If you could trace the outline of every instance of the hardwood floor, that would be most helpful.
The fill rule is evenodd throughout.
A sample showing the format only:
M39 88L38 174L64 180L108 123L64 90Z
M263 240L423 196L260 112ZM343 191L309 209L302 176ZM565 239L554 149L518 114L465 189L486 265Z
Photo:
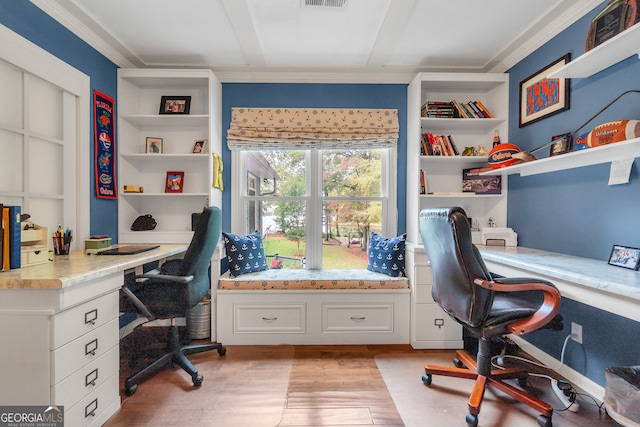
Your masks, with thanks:
M227 354L221 358L216 351L190 356L204 378L203 386L194 388L188 375L181 370L170 368L143 382L132 397L122 396L122 408L104 425L109 426L248 426L252 427L299 426L463 426L467 408L466 403L471 387L471 381L453 378L435 378L430 388L420 381L425 360L440 363L451 363L452 351L413 350L409 345L370 345L308 346L227 346ZM489 390L480 415L480 426L536 426L535 414L525 407ZM583 404L579 413L556 411L553 418L553 426L613 426L617 424L593 405ZM148 342L138 340L121 346L121 384L140 359L135 350L148 347ZM560 407L559 401L550 393L547 380L534 386L555 409ZM134 357L132 363L126 356L127 352Z

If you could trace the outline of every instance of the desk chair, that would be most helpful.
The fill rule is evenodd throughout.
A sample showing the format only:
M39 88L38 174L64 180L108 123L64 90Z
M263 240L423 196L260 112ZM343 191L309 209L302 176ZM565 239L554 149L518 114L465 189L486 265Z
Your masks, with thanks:
M210 280L209 271L211 259L221 234L221 210L216 207L209 207L201 215L190 244L182 260L171 260L162 265L160 274L146 274L135 276L135 280L126 283L122 290L125 297L120 304L125 308L136 309L150 321L157 319L172 319L167 339L167 352L151 364L125 380L125 391L129 396L136 392L138 383L165 368L172 362L178 365L191 376L194 386L200 386L203 378L186 356L210 350L217 350L221 357L226 353L226 349L219 343L214 343L195 345L181 345L181 338L175 322L176 317L188 317L188 312L207 296L210 289Z
M450 316L468 330L479 337L478 350L476 360L464 351L458 351L453 363L458 367L443 367L426 364L423 382L427 385L431 384L433 374L476 380L468 402L469 414L465 417L469 427L477 427L480 409L486 386L490 385L539 412L537 421L540 426L551 427L553 407L503 380L515 378L520 386L526 385L527 371L523 368L491 369L491 340L510 333L521 335L545 327L562 330L561 316L557 315L560 307L561 295L553 284L539 279L492 279L476 247L472 243L469 221L462 208L448 208L426 209L420 213L419 223L421 236L433 273L432 297Z

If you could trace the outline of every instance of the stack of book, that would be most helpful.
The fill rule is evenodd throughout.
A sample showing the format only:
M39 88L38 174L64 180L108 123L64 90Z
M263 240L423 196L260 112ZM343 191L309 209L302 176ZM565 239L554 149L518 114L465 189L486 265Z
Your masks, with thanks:
M421 143L420 154L424 156L457 156L460 154L456 145L455 144L451 135L437 135L427 132L421 136Z
M1 270L7 270L21 268L21 206L5 206L0 204L1 219L0 236L0 262Z
M459 103L454 100L452 102L458 111L459 117L466 118L492 118L494 117L484 105L481 101L477 100L466 103Z
M455 106L453 102L433 101L427 101L422 105L421 112L421 117L438 118L456 118L460 117L457 107Z

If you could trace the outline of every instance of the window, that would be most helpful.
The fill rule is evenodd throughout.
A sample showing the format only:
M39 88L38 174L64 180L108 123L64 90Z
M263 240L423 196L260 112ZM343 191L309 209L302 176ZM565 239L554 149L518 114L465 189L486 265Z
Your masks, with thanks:
M367 239L372 231L394 236L396 226L395 207L395 178L390 172L390 165L395 165L395 148L377 149L329 150L233 151L234 188L243 189L235 192L232 202L232 212L243 212L232 217L232 228L237 232L247 234L257 230L262 232L268 263L274 268L344 269L367 268Z

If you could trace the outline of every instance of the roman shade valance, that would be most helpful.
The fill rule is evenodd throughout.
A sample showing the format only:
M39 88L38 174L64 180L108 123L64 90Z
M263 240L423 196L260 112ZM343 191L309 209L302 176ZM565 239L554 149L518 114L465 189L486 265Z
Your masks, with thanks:
M230 150L263 149L290 149L319 148L324 149L367 148L388 148L397 142L398 134L398 118L396 109L342 109L320 108L232 108L231 124L227 134L227 143Z

